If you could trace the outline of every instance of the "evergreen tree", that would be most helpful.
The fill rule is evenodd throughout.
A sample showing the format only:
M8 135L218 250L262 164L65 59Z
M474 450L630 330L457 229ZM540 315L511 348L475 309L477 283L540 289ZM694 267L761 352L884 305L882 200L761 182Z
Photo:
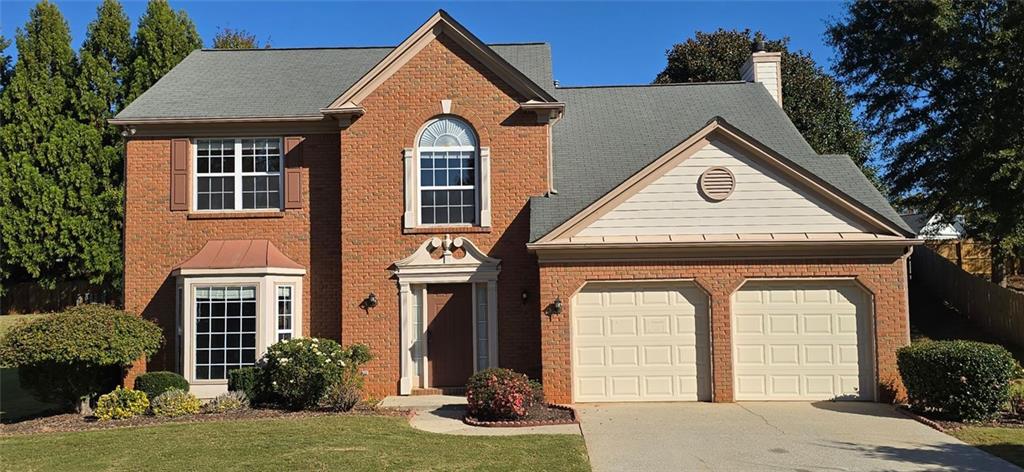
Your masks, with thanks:
M80 66L76 82L79 93L76 109L77 115L81 121L103 131L105 145L120 145L118 130L105 122L124 106L125 93L124 85L127 66L130 62L131 46L130 30L131 24L120 3L116 0L105 0L97 10L97 18L89 24L86 38L79 52Z
M4 282L33 279L50 286L59 281L85 278L98 285L118 280L121 266L120 236L122 190L113 180L118 155L105 152L100 130L77 121L74 104L77 99L74 88L77 65L71 46L68 26L56 6L44 0L31 9L29 21L16 35L18 58L9 84L0 100L0 228L0 277Z
M822 154L848 154L858 163L869 177L874 177L874 171L867 163L871 147L864 132L853 119L852 104L846 97L844 88L828 74L806 53L789 51L786 39L764 41L766 52L783 52L782 59L783 108L794 124L815 151ZM694 37L675 45L668 51L666 68L655 78L655 83L703 82L741 80L740 68L750 55L754 41L763 38L763 33L759 32L720 29L711 33L697 32Z
M9 82L12 57L3 52L10 46L11 41L0 34L0 94Z
M140 19L134 40L134 51L129 88L127 96L129 102L141 94L194 50L202 47L202 41L196 30L195 25L183 10L174 11L166 0L150 0L145 13Z

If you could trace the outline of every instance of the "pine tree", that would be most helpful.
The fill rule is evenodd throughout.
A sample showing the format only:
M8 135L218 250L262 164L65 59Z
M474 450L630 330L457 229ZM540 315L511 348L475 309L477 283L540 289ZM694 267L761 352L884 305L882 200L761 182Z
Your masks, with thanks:
M35 280L49 286L56 282L85 278L98 285L118 280L121 266L120 240L122 190L113 180L118 161L118 154L105 151L101 130L77 121L74 106L77 99L74 87L77 67L67 24L55 5L44 0L31 9L29 21L16 35L18 56L9 85L0 100L0 214L0 280Z
M165 0L150 0L145 13L140 19L134 40L134 56L131 68L131 75L128 95L128 102L141 94L195 49L202 47L202 41L196 30L195 25L183 10L175 12Z

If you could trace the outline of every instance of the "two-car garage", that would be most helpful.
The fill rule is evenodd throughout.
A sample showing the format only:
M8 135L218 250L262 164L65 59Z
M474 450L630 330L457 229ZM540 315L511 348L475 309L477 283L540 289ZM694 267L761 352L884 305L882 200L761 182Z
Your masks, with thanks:
M790 280L786 281L748 281L731 297L731 348L734 400L821 400L834 399L873 400L874 386L871 302L865 291L852 280ZM572 332L573 399L577 402L675 401L711 401L714 370L711 363L713 322L707 294L691 281L670 282L602 282L586 284L573 299Z

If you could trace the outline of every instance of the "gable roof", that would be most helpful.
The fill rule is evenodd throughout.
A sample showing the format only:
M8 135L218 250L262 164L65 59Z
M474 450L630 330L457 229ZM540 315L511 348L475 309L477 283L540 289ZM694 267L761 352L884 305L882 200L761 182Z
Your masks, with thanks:
M111 121L115 124L131 124L124 121L141 121L157 119L233 119L280 118L317 120L324 119L320 111L350 87L395 48L391 47L366 47L362 48L329 48L224 50L206 49L194 51L149 89L133 101ZM545 43L525 43L521 44L494 44L489 47L537 84L549 91L553 91L550 46Z
M853 162L847 156L818 156L806 142L784 112L760 84L741 82L719 82L696 84L563 88L556 89L555 97L567 105L563 117L553 128L554 186L558 194L531 198L531 241L538 240L707 125L713 118L720 117L742 132L806 171L892 225L910 234L909 228Z
M362 112L361 101L391 76L428 44L442 35L452 40L524 97L527 101L551 103L557 102L547 90L538 85L494 50L486 45L443 10L439 10L429 19L351 86L347 88L325 108L321 111L326 114L333 113Z

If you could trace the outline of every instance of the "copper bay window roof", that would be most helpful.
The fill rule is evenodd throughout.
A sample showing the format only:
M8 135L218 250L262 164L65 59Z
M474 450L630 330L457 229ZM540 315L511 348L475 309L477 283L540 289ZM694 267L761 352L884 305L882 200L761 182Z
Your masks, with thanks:
M263 269L287 269L304 271L305 267L295 262L278 249L274 244L267 240L220 240L207 242L199 252L175 268L176 272L195 272L201 270Z

